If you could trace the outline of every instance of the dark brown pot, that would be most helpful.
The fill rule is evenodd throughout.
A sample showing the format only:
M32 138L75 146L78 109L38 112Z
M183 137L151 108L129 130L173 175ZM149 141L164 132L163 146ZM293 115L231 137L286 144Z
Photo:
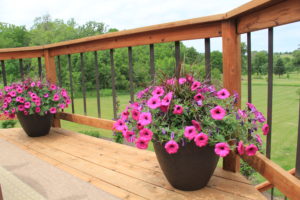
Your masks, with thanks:
M49 133L51 126L52 119L53 115L51 114L47 114L43 116L41 116L37 114L25 115L21 112L18 112L17 115L19 121L22 127L29 137L37 137L46 135Z
M214 151L214 147L205 146L200 148L193 142L186 143L185 146L180 145L178 152L174 154L168 154L165 149L164 146L165 143L153 142L156 155L159 162L161 168L170 184L175 188L182 190L189 191L197 190L202 188L206 186L216 167L219 159L219 156L216 155Z

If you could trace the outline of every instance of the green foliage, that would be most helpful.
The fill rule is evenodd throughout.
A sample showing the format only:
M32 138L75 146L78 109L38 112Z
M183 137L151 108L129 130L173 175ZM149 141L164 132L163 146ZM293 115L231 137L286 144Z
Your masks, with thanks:
M241 159L240 168L240 173L249 179L250 178L257 172L246 162L242 160Z
M284 63L282 58L279 57L276 62L274 69L274 74L279 75L279 77L285 73L286 71Z
M17 122L16 120L5 120L7 121L3 121L1 125L3 129L4 127L4 129L7 128L14 128Z
M81 133L91 136L95 137L100 138L101 136L100 132L95 130L82 130L77 132Z

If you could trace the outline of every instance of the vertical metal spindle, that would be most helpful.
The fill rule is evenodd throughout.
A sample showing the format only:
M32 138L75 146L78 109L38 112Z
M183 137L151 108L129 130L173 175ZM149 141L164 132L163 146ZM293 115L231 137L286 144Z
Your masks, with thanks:
M177 80L180 76L180 72L181 70L180 67L181 69L180 60L180 43L179 41L175 41L175 58L176 62L175 71L175 75L177 78Z
M132 47L128 47L128 58L129 72L130 88L130 98L131 102L134 102L134 95L133 80L133 69L132 54Z
M95 69L95 73L96 87L97 103L97 108L98 118L101 118L100 98L100 88L99 84L100 86L99 77L99 72L98 57L97 51L95 51L94 54Z
M38 57L38 70L39 78L42 79L42 62L41 57Z
M251 56L252 58L251 53L251 32L248 32L247 35L247 60L248 76L248 102L251 103L252 101L252 67Z
M115 78L115 74L114 57L114 50L112 49L110 49L110 57L111 67L111 71L112 87L113 103L113 105L114 119L118 118L117 117L117 102L116 95Z
M150 44L150 71L151 79L154 83L155 79L155 70L154 55L154 45L152 44Z
M23 59L19 59L19 65L21 77L22 81L24 81L24 74L23 63Z
M211 57L210 58L211 54L210 43L210 38L205 38L205 67L206 77L205 79L209 81L210 84L211 80L211 59L210 61Z
M59 86L62 87L62 79L61 64L60 57L58 54L57 59L58 72Z
M68 60L69 72L70 88L71 95L72 109L72 111L73 115L75 111L74 106L74 101L73 88L72 73L72 69L71 56L72 55L68 54Z
M296 169L295 176L299 178L300 180L300 95L299 98L299 109L298 124L298 137L297 146L296 161Z
M271 145L272 125L272 116L273 90L273 27L272 27L268 29L268 96L267 115L267 122L269 126L269 132L267 136L267 144L266 155L270 160L271 156ZM271 200L273 200L274 188L272 188L271 191Z
M5 65L5 61L3 60L1 60L2 75L4 86L8 85L7 84L6 73Z
M82 83L81 87L82 87L83 100L84 114L85 115L87 115L86 102L86 94L85 79L84 63L84 57L83 53L80 53L80 60L81 66L80 64L81 69L81 73Z

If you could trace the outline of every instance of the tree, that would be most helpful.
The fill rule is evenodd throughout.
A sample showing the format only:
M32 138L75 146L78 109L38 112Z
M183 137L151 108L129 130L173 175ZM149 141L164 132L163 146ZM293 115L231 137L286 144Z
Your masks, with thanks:
M276 62L274 69L274 74L279 75L279 77L285 73L286 71L283 61L281 57L279 57Z
M212 51L211 54L211 65L212 69L215 68L216 68L221 72L223 72L223 66L222 57L222 53L219 51Z
M292 55L293 55L293 63L295 67L298 72L300 71L300 49L296 50L295 50Z
M268 60L267 53L266 51L261 51L257 52L253 52L253 59L252 63L253 67L253 72L257 74L257 75L266 74L267 70L267 64Z

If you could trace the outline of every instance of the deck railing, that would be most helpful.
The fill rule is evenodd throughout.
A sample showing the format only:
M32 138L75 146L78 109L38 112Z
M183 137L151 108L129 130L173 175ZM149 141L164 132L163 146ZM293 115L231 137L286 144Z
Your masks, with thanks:
M105 34L41 46L4 49L0 49L0 55L3 83L7 84L5 65L5 60L19 59L20 77L24 78L23 59L28 58L38 58L38 75L42 76L44 70L48 81L62 83L61 72L61 55L67 55L68 67L70 74L69 78L72 103L72 113L58 113L55 117L53 126L60 127L60 119L100 128L111 130L113 121L101 118L99 76L98 50L110 50L110 57L112 88L114 119L117 114L117 106L115 76L114 49L128 47L128 66L130 86L130 100L134 101L133 72L133 51L132 47L140 45L149 45L150 52L149 57L151 79L155 79L154 51L156 43L174 42L175 52L176 68L180 67L180 40L205 39L205 64L206 76L209 80L211 76L210 53L210 38L222 37L223 59L223 83L231 92L235 91L241 95L241 60L240 35L246 33L247 37L248 67L248 102L252 101L251 73L252 68L251 61L251 32L268 28L268 101L267 120L270 127L270 132L267 138L266 156L259 153L252 157L242 156L244 160L269 181L257 186L260 191L264 191L273 187L277 188L289 198L296 199L300 197L300 180L291 174L295 174L300 178L300 119L299 124L296 165L295 170L287 172L269 159L271 155L273 80L273 27L294 22L300 21L300 5L299 0L254 0L227 13L211 16L186 20ZM86 104L86 89L84 77L85 70L84 57L84 52L94 52L97 101L97 112L98 118L75 114L72 73L72 54L80 53L80 64L84 114L87 115ZM239 156L232 152L223 162L223 168L234 172L239 171ZM42 68L42 58L44 58L45 69ZM174 73L180 71L174 69Z

